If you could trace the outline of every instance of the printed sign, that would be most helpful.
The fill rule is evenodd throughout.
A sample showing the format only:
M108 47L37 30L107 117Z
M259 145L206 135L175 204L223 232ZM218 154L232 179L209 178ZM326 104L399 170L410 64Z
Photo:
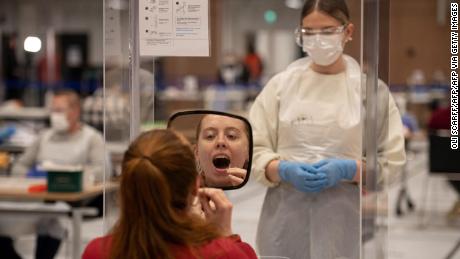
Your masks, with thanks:
M208 0L142 0L139 5L139 22L140 56L209 56L210 52L209 41L209 4Z

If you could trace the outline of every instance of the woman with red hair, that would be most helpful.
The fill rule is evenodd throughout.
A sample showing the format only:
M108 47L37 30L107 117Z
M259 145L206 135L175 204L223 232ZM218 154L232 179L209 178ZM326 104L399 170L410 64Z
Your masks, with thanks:
M241 241L238 235L233 235L231 228L231 217L232 205L221 190L209 188L200 188L199 178L195 165L195 158L190 145L184 137L170 130L152 130L142 134L130 145L123 158L120 188L120 218L109 235L92 241L87 247L83 255L83 259L122 258L138 259L153 258L257 258L253 249L247 244ZM202 210L201 214L194 212L194 201L200 201Z

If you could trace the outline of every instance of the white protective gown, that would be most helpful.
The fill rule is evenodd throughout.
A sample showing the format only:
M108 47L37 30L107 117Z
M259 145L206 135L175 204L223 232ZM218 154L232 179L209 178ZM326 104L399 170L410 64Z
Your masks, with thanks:
M293 259L359 259L360 229L360 212L359 185L349 182L342 182L336 186L322 191L317 194L299 192L290 183L283 182L277 185L267 180L265 176L265 168L270 161L277 159L314 163L326 158L344 158L360 160L363 152L362 148L361 77L359 66L352 58L344 55L347 69L342 73L331 75L319 74L310 68L311 62L309 58L300 59L270 80L256 100L250 112L250 120L253 127L254 143L253 174L256 179L270 187L266 194L259 222L256 241L259 256L283 256ZM389 102L388 113L381 111L379 118L379 166L392 170L402 165L405 161L403 134L400 115L391 96ZM388 93L386 86L382 84L378 90Z

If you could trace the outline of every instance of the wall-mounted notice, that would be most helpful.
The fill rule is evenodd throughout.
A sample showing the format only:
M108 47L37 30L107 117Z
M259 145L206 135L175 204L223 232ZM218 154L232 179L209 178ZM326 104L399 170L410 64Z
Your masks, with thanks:
M210 52L209 41L209 0L141 0L139 6L139 22L140 56L209 56Z

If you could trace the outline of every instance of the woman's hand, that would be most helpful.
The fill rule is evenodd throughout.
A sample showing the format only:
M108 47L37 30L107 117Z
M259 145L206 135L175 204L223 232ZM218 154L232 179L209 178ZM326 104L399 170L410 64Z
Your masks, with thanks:
M291 161L281 160L278 165L279 177L284 181L289 183L293 186L299 191L307 193L311 192L316 193L322 191L328 182L328 179L326 178L326 174L318 172L320 171L312 165L302 162L295 162Z
M247 172L247 170L240 168L237 167L233 168L228 168L227 171L230 181L231 186L237 186L241 184L244 180L246 176Z
M326 188L328 188L336 185L343 179L352 181L357 173L358 164L356 160L345 159L341 159L329 158L330 159L325 159L318 162L312 165L320 172L327 176L327 183Z
M213 224L219 228L224 236L228 236L232 234L231 223L232 210L233 206L231 202L227 198L222 190L218 189L210 188L199 188L199 197L201 205L205 215L205 219Z

